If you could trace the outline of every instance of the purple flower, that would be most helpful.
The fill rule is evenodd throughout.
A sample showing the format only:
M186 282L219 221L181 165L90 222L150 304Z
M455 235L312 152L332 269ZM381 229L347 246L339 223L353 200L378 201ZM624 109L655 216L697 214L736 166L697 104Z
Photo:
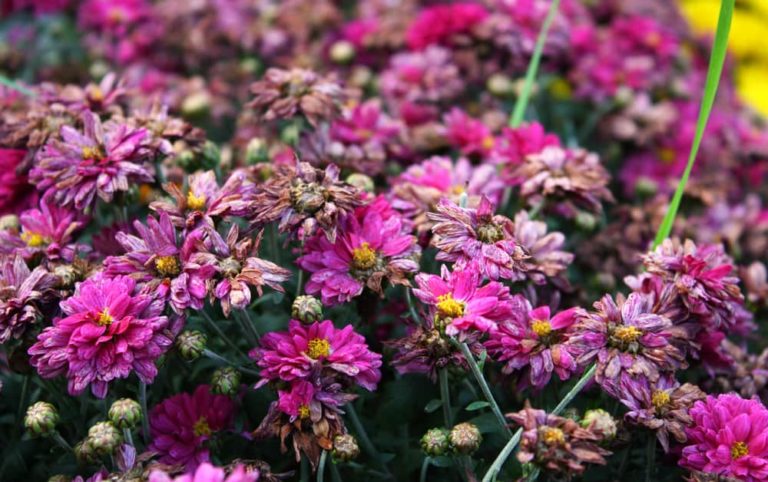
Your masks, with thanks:
M111 276L120 275L127 275L146 285L151 290L155 291L159 298L170 299L170 305L177 313L181 313L187 308L202 309L207 293L207 282L216 272L216 267L212 265L200 265L193 262L192 258L203 235L203 231L199 229L187 236L181 244L177 241L177 234L168 214L162 211L158 220L152 217L148 217L146 226L137 221L133 224L139 236L119 232L116 239L126 251L125 255L108 257L105 261L106 273Z
M333 382L331 377L324 380L317 377L315 382L299 379L291 381L289 390L278 390L278 399L277 406L284 414L288 415L290 422L310 420L314 422L319 422L326 411L338 411L336 408L351 401L357 396L340 392L341 385ZM329 386L325 387L323 382L331 382Z
M198 466L196 470L180 476L172 477L163 471L156 469L151 472L149 476L149 482L256 482L260 479L258 470L249 471L242 465L236 465L234 469L227 475L224 469L215 467L208 462L204 462Z
M493 281L481 286L483 277L474 265L469 265L466 269L450 271L446 266L441 267L441 276L421 273L415 277L418 288L414 290L414 294L429 307L429 316L434 319L434 324L440 329L444 329L447 335L454 336L460 333L493 332L497 330L497 324L510 317L520 304L509 294L509 288L498 282Z
M582 310L578 308L572 308L551 316L550 307L544 306L533 309L528 301L517 294L519 301L513 315L506 321L498 325L498 331L491 333L485 344L490 356L497 361L504 363L503 371L508 374L516 370L526 369L530 384L539 389L548 384L553 372L562 380L566 380L579 369L576 350L568 339L573 332L573 326Z
M436 207L437 213L429 213L428 218L436 223L432 229L434 236L432 243L438 249L437 260L455 262L456 268L462 269L471 263L475 263L482 274L492 280L504 279L519 280L524 279L523 262L528 256L520 246L515 242L512 221L501 215L493 215L494 207L484 195L477 209L461 207L443 198Z
M144 383L151 383L158 372L154 362L172 345L172 334L167 331L168 319L162 315L163 302L144 293L134 293L137 284L133 279L123 276L108 278L100 272L85 281L79 283L73 296L63 301L60 305L65 317L55 319L52 326L45 329L38 337L37 341L29 350L32 364L44 378L51 378L66 373L70 395L79 395L90 385L92 393L100 399L106 396L108 385L113 380L128 377L133 371Z
M683 449L680 465L687 468L728 477L733 477L746 482L756 482L768 479L768 409L757 399L746 400L734 394L724 394L716 397L708 396L705 400L696 402L689 412L694 424L686 431L690 444Z
M519 211L514 218L514 238L530 255L530 259L526 260L527 269L525 275L537 284L543 284L547 278L557 278L561 276L574 259L574 255L562 250L565 243L565 236L559 232L547 233L547 226L545 222L532 220L527 211ZM555 280L562 283L562 280Z
M198 385L193 394L181 393L166 399L152 408L149 419L152 441L149 449L157 453L161 462L169 464L180 464L191 470L210 460L209 451L205 444L215 433L231 427L235 408L234 402L228 396L211 394L209 385Z
M46 301L48 290L56 285L56 278L47 271L44 267L40 266L31 271L20 255L14 256L3 256L0 261L0 344L4 343L11 338L20 338L30 325L38 321L42 316L39 310L39 304Z
M276 380L289 381L308 378L313 371L319 368L325 368L341 376L345 376L355 383L370 391L374 390L380 378L381 355L374 353L369 350L364 338L353 330L352 326L348 325L342 329L336 329L330 319L304 327L298 320L290 320L288 332L271 332L262 337L261 346L252 350L250 355L262 369L260 375L264 378L257 386Z
M85 129L82 134L70 126L63 126L60 132L61 140L51 139L38 152L35 166L30 173L30 181L37 185L38 189L46 192L45 196L64 206L73 204L78 209L86 209L91 207L97 195L106 202L111 202L116 192L129 190L131 184L154 181L154 170L148 162L153 153L149 147L150 135L146 129L135 129L124 124L108 123L103 126L97 114L85 112L82 117Z

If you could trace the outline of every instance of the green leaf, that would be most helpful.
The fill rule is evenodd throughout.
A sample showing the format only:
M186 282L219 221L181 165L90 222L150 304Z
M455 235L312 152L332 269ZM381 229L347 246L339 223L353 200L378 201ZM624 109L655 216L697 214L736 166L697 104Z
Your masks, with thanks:
M665 239L669 237L684 191L695 161L714 102L727 52L727 47L735 0L722 0L719 16L705 83L704 92L697 122L695 136L686 167L679 181L674 195L653 243L654 250Z
M553 0L543 23L536 42L533 54L527 69L523 87L520 94L515 103L510 120L510 127L518 127L522 122L530 97L532 89L534 83L549 30L553 22L559 8L560 0Z
M434 412L435 411L441 407L443 403L441 399L434 399L427 403L427 404L424 409L425 412L430 413Z
M476 401L471 403L464 409L467 411L475 411L490 406L490 404L486 401Z
M487 352L488 351L484 350L480 353L478 360L478 366L481 371L484 369L484 364L487 358Z

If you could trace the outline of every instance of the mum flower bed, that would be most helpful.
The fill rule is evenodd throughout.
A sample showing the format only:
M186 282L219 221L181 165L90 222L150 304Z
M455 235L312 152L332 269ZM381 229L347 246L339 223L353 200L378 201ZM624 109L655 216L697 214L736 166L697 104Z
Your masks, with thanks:
M309 481L677 480L768 481L768 271L765 265L768 248L768 126L735 89L736 60L724 56L734 0L724 0L715 39L694 34L675 5L665 0L467 0L454 2L366 0L11 0L0 8L0 480L200 482Z

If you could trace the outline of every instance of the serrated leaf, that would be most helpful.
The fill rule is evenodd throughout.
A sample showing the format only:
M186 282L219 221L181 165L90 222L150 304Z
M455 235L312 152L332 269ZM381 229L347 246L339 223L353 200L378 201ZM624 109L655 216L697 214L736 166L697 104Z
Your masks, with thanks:
M475 411L490 406L489 402L483 401L476 401L471 403L464 409L467 411Z
M430 413L431 413L442 407L442 403L443 403L441 399L434 399L427 403L427 404L424 409L425 412Z

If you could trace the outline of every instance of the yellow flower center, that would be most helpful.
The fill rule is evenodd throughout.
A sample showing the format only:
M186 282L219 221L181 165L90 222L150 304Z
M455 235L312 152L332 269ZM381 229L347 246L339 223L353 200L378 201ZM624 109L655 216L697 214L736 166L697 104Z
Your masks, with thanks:
M456 195L460 195L464 193L465 191L465 187L462 185L456 184L458 185L454 185L451 189L451 192Z
M482 147L486 149L490 149L494 147L495 141L493 137L489 135L485 137L482 141Z
M206 418L202 415L195 423L193 427L193 431L196 436L209 436L213 433L208 423Z
M110 325L114 320L109 311L108 307L104 307L104 308L100 313L98 318L96 321L98 325L103 326Z
M455 318L460 317L464 314L465 306L463 302L454 299L450 293L438 296L438 301L437 305L438 313L442 318Z
M656 410L660 410L666 407L670 403L671 399L670 395L666 392L662 390L655 390L652 394L651 401Z
M617 339L623 343L627 344L632 343L637 341L639 337L643 334L641 330L634 326L628 325L626 326L621 326L615 329L613 335Z
M330 353L330 344L327 339L317 338L313 338L308 343L307 354L310 358L314 359L318 359L321 357L327 357Z
M310 416L310 410L308 406L308 405L303 404L299 406L298 411L298 415L300 419L305 420L303 419L308 419Z
M740 458L749 454L749 448L745 442L740 441L734 443L731 447L731 453L732 459L736 459Z
M552 331L552 327L550 322L545 320L534 320L531 324L531 328L535 334L539 337L545 337L549 335Z
M103 92L100 87L96 86L92 86L88 91L88 94L91 99L96 102L100 102L104 100L105 96Z
M179 263L176 257L172 256L162 256L155 259L155 267L159 273L163 276L174 276L179 274L180 270Z
M207 200L205 195L201 194L200 196L197 196L190 190L187 195L186 201L187 203L187 207L191 210L197 211L202 210L205 206Z
M565 436L562 430L558 428L554 427L543 427L541 430L541 434L542 440L545 444L549 446L560 445L564 444L565 440Z
M86 146L81 148L81 152L83 159L94 160L101 160L104 158L104 154L99 146Z
M562 100L571 98L573 93L573 89L568 81L562 78L556 78L549 86L549 90L552 96L558 99Z
M671 148L665 147L666 148L661 148L657 150L657 154L660 160L665 164L671 164L676 158L676 154L675 150Z
M40 234L32 232L22 232L20 238L30 247L40 247L47 244L48 240Z
M375 250L371 249L369 242L364 242L357 248L353 249L353 265L355 269L362 270L372 269L376 262L376 254Z

